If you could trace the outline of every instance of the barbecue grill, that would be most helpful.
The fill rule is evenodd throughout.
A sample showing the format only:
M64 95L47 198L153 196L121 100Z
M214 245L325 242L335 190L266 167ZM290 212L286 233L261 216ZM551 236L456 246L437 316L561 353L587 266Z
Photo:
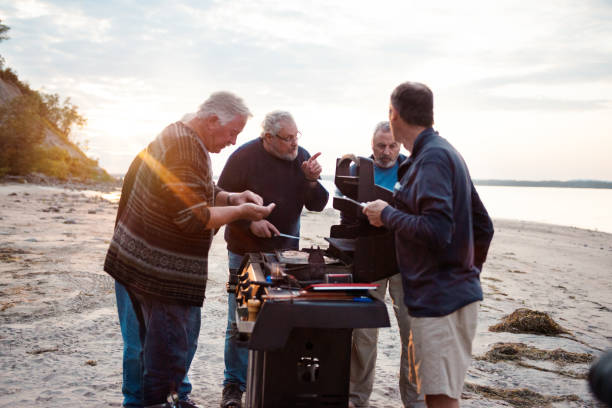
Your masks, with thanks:
M355 282L373 282L393 275L398 272L395 254L394 234L385 228L371 226L362 211L362 203L381 199L389 203L393 203L393 194L390 190L374 184L374 173L372 160L364 157L345 157L337 160L335 179L335 184L342 196L333 197L333 207L341 212L341 224L332 226L330 230L330 237L325 239L329 242L328 254L339 258L352 265L352 273Z
M267 407L346 407L348 403L351 338L353 328L390 327L387 309L383 302L371 297L367 291L377 286L367 283L396 273L393 237L385 229L372 227L362 215L360 203L380 198L390 201L392 192L374 185L372 161L366 158L359 158L355 176L350 174L351 160L338 159L335 184L344 196L334 198L333 206L343 212L343 224L330 227L329 248L308 248L297 251L293 250L246 254L239 270L239 280L236 286L236 321L239 332L249 338L249 359L247 379L246 406L252 408Z

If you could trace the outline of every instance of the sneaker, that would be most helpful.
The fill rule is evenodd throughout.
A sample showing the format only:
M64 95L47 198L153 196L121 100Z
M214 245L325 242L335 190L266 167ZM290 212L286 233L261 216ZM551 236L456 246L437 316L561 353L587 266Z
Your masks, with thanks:
M221 408L242 408L242 392L239 384L231 383L225 385L222 394L222 399L220 405Z
M194 401L187 396L185 399L181 400L178 399L178 395L176 393L172 393L172 394L168 396L166 403L150 405L143 408L199 408Z
M179 407L182 408L198 408L198 407L195 401L194 401L188 397L184 397L186 398L179 401Z

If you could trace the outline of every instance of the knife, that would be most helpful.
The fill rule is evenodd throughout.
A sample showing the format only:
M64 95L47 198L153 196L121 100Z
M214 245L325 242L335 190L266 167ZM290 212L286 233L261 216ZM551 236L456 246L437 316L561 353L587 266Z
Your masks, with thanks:
M344 196L343 198L348 201L359 206L363 208L365 208L367 204L363 202L355 201L357 200L352 199L349 197Z
M282 233L277 234L279 235L275 235L275 237L281 237L286 238L299 240L300 238L296 236L286 234Z

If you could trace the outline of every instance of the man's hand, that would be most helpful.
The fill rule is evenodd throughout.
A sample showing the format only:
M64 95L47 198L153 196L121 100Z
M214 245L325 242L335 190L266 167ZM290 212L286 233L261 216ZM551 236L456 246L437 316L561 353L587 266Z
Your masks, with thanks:
M274 225L268 221L264 219L259 221L255 221L251 222L250 227L250 231L256 236L262 238L270 238L280 233Z
M322 154L319 152L314 155L310 157L307 161L305 161L301 164L301 168L307 180L312 181L317 181L322 171L322 167L321 166L316 159Z
M362 211L363 214L366 215L371 225L376 227L380 227L384 225L381 219L381 214L384 209L390 204L382 200L379 199L375 201L368 202Z
M263 198L257 194L250 191L250 190L246 190L239 193L229 193L230 197L229 201L230 205L238 205L246 203L253 203L259 205L263 205Z
M276 203L272 203L267 206L258 205L253 203L245 203L238 206L242 215L238 218L254 221L258 221L268 216L275 207Z

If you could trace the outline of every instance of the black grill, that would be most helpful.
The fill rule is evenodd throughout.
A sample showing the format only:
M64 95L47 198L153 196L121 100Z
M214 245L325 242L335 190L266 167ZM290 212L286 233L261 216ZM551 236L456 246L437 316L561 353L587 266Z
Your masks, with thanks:
M352 328L390 327L386 305L368 295L367 289L317 292L309 290L310 285L324 283L348 283L371 282L397 273L394 250L393 235L383 228L371 227L361 212L360 203L380 198L391 203L392 195L390 191L374 185L373 164L368 158L359 158L356 175L350 175L351 159L338 159L335 183L344 196L334 198L334 208L342 211L342 224L330 227L329 249L309 248L298 251L276 251L272 253L249 253L244 258L238 274L239 281L236 286L237 312L236 319L239 331L249 337L249 361L246 402L247 407L347 407L348 401Z

